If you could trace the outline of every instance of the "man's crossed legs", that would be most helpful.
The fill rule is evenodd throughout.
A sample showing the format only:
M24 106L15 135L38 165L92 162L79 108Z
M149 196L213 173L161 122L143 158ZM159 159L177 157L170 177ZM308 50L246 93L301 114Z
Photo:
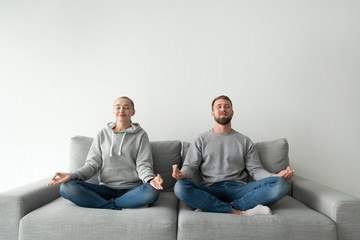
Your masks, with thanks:
M205 186L186 179L184 180L178 180L174 189L175 195L182 201L194 208L209 212L232 213L250 216L261 214L271 214L271 210L267 207L273 204L286 195L289 190L289 187L286 181L280 177L270 177L261 180L249 183L227 182L221 182L213 184L209 186Z

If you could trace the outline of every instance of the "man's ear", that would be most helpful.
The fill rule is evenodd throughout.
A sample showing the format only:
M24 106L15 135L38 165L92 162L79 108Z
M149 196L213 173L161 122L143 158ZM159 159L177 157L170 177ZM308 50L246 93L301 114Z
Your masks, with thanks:
M212 116L214 117L214 112L212 110L211 115Z

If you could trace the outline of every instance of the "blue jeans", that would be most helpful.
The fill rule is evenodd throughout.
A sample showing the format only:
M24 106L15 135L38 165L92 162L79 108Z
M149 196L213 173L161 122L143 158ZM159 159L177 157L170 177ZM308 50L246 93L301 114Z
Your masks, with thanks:
M275 203L287 194L289 187L287 183L283 178L277 177L271 177L250 183L226 182L219 182L206 187L202 185L186 179L177 181L175 185L174 191L177 198L194 208L200 209L207 212L231 213L232 208L243 211L250 209L260 204L269 206Z
M148 183L143 184L137 187L129 189L114 189L101 185L88 183L80 180L71 180L67 182L62 184L61 183L60 192L61 196L65 198L79 206L84 207L92 208L115 209L119 210L123 208L135 208L140 207L154 203L158 198L160 192L154 188Z

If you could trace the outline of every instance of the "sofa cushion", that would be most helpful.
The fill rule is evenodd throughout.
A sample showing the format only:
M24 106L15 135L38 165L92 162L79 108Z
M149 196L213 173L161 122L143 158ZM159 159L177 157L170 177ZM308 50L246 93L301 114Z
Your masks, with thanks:
M84 136L75 136L71 138L70 147L70 171L74 171L79 168L83 166L85 163L86 158L91 146L92 142L93 142L93 138L88 137ZM98 184L99 182L98 178L98 174L97 174L87 181L91 183Z
M163 186L165 191L172 191L176 180L172 178L172 165L175 164L181 165L181 141L154 141L150 142L151 146L154 164L154 174L160 174L164 180ZM94 139L89 137L83 136L76 136L71 138L70 153L70 170L72 171L77 169L81 167L85 164L85 161L93 140ZM99 183L96 175L87 181L89 182L94 183Z
M255 143L255 147L258 152L261 162L264 168L270 172L277 173L282 170L286 169L287 166L289 166L289 159L288 155L289 149L288 141L285 138L275 139L276 140L264 141ZM187 142L183 142L182 153L182 158L184 162L188 150L191 144ZM200 178L197 173L192 180L196 182L200 182Z
M112 240L122 239L135 240L149 239L158 240L176 240L177 218L177 211L178 201L173 192L161 192L158 201L151 206L147 208L115 210L87 208L79 207L63 198L59 198L52 202L31 212L21 219L20 223L19 240L31 240L66 239L89 240L101 239Z
M93 141L93 138L82 136L75 136L71 138L70 147L70 170L75 170L83 166L85 162L88 153L90 149L91 145Z
M289 149L288 141L284 138L280 138L275 140L259 142L255 143L255 147L259 155L262 164L264 168L270 172L277 173L285 169L289 166L289 159L288 155Z
M249 240L257 239L298 240L337 240L336 224L326 216L315 211L290 196L285 197L270 207L271 207L273 215L259 215L250 217L224 213L197 212L185 204L180 202L178 221L178 240L206 239L210 240L214 239L230 240L234 239Z
M154 141L150 142L152 151L153 159L154 163L153 164L155 174L159 173L162 177L164 181L163 185L164 191L172 191L176 181L172 176L172 165L176 164L179 165L181 164L181 141Z

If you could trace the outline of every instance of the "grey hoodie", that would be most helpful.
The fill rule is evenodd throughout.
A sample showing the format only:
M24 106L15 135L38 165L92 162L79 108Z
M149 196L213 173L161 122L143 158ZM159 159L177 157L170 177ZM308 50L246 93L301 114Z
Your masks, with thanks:
M127 189L138 186L149 181L151 179L155 177L153 170L153 162L150 144L147 134L140 126L138 123L133 123L130 128L120 132L113 131L112 129L117 123L108 123L97 135L94 139L90 149L84 166L70 173L73 179L87 180L99 172L99 180L101 184L114 189Z

